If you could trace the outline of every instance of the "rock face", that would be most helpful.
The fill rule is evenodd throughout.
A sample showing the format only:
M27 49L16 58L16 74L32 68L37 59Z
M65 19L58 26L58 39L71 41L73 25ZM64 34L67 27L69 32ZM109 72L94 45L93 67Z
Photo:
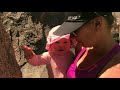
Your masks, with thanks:
M45 43L43 38L41 37L43 37L42 30L43 32L42 28L42 24L38 23L39 24L34 24L31 19L31 17L29 13L30 12L3 12L1 15L2 22L6 30L6 31L10 37L9 38L12 44L14 50L10 50L10 48L8 47L5 53L7 53L9 51L10 53L14 53L15 51L15 56L14 58L16 62L17 62L19 66L18 66L20 70L22 73L22 77L25 78L40 78L43 72L44 74L45 70L44 72L45 65L36 67L34 67L27 63L26 59L24 58L24 54L22 50L21 49L21 45L27 45L31 47L37 55L38 54L39 54L45 51L44 46L45 48ZM2 42L6 44L5 40L2 40L4 41ZM7 45L10 45L10 43L7 43ZM45 73L47 76L47 70L46 73ZM5 55L0 56L2 57ZM1 45L5 46L4 45L4 44ZM2 49L3 47L0 47ZM8 69L10 67L9 65ZM5 71L4 68L3 71ZM7 59L10 57L6 58ZM3 65L5 64L0 64ZM2 39L2 36L1 37ZM7 63L6 64L7 66Z
M10 38L9 33L8 35L4 28L1 22L0 23L0 78L21 78L22 77L22 73L21 72L18 64L15 57L14 51Z

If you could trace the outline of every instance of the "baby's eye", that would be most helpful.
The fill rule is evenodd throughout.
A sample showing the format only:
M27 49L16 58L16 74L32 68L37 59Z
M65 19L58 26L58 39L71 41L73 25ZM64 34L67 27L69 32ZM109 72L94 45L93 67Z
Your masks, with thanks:
M64 43L68 43L66 40Z
M57 42L54 43L59 44L58 40Z

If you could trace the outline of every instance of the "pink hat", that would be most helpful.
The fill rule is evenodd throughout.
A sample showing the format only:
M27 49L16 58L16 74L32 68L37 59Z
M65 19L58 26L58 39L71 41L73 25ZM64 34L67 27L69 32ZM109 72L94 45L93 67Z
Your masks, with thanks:
M69 39L70 38L70 34L59 36L53 34L53 32L54 32L62 25L58 25L58 26L53 27L50 31L47 38L46 50L50 50L50 46L51 44L56 42L57 41L58 41L63 38Z

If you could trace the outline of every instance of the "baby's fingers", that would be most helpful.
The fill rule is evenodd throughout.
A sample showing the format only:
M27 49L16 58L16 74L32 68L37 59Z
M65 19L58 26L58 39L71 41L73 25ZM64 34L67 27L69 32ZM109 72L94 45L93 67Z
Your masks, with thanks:
M34 54L31 52L29 53L25 53L25 58L28 59L32 58Z

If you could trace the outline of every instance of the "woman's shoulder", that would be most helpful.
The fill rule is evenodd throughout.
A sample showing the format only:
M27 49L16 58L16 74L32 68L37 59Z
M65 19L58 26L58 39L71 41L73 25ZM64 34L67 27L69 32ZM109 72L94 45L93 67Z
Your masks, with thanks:
M108 68L106 67L111 67L112 68L117 66L120 65L120 45L118 49L117 47L117 52L113 57L107 64L105 67ZM119 66L119 68L120 68L120 67Z
M99 77L102 78L120 78L120 52L119 52L112 58L113 59L109 61L104 67L99 74Z

